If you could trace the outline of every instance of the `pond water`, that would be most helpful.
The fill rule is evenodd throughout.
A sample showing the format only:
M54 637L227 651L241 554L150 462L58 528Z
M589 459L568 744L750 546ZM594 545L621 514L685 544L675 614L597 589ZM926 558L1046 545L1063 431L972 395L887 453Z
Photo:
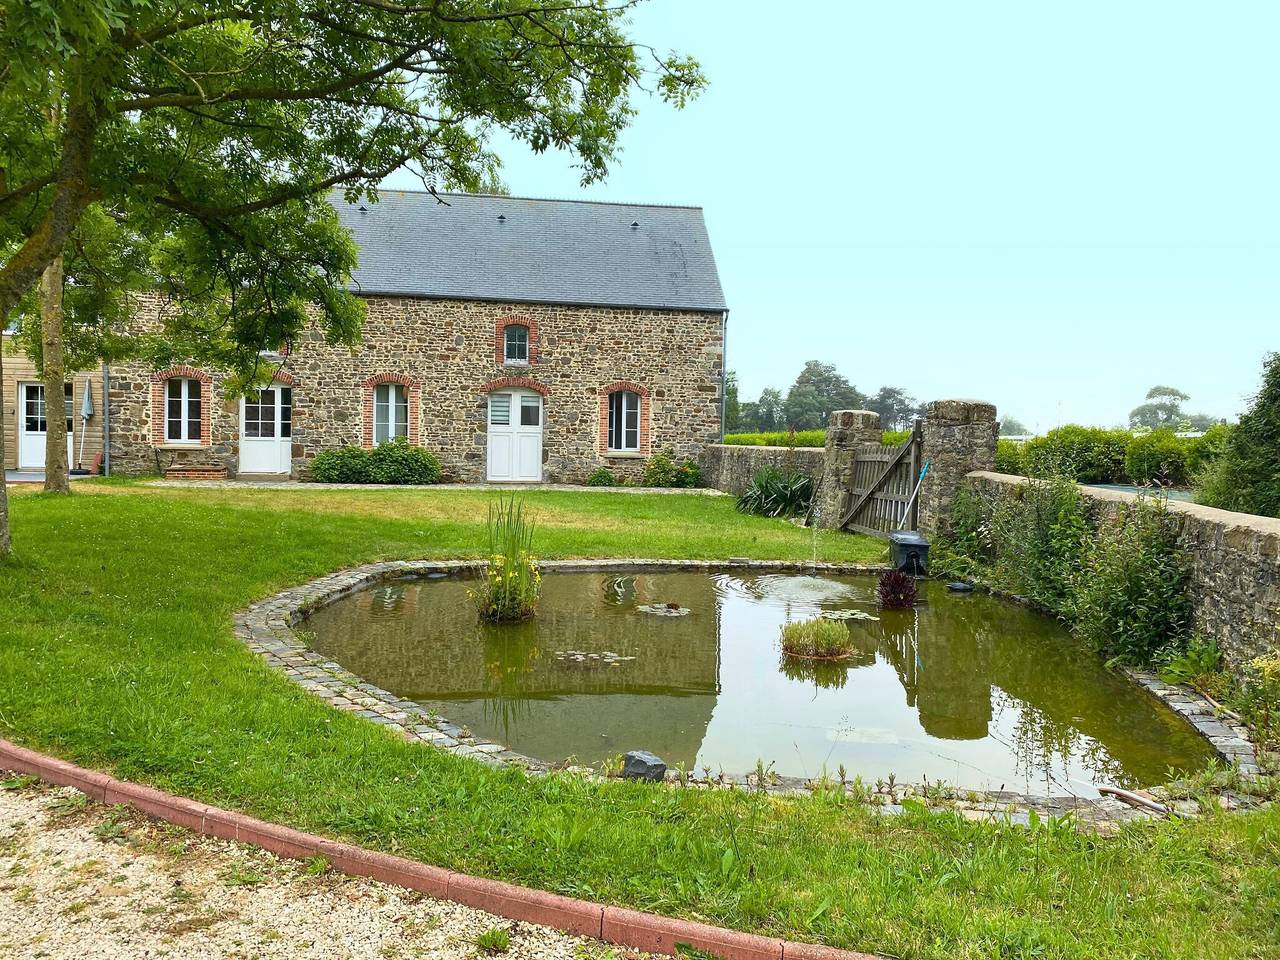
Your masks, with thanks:
M965 788L1096 797L1096 785L1143 786L1164 782L1172 770L1200 769L1214 754L1183 720L1110 670L1052 619L985 594L950 594L941 583L920 582L921 602L911 611L882 611L876 606L874 577L686 572L549 573L534 620L501 626L479 624L464 577L398 581L371 588L316 612L308 622L314 648L380 687L422 704L477 734L543 760L594 764L632 749L650 749L673 767L743 775L762 760L782 775L812 777L846 768L849 778L945 781ZM779 629L787 621L852 614L880 619L847 619L857 654L841 663L796 660L780 654ZM673 602L689 612L674 617L654 612Z

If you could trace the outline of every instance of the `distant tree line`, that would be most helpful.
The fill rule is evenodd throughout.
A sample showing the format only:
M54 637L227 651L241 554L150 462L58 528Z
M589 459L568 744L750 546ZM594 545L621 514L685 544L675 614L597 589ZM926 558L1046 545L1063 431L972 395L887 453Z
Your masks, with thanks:
M863 394L830 364L814 361L808 361L786 393L772 387L764 388L756 401L740 401L736 374L731 371L727 374L725 401L725 425L727 433L777 431L793 428L800 430L826 428L832 410L863 409L879 412L883 429L907 429L914 417L922 413L923 407L901 387L884 386L873 394Z

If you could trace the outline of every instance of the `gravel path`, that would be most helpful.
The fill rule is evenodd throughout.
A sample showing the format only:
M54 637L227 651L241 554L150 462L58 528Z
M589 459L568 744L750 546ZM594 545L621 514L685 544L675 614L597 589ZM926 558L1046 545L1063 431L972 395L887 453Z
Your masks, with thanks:
M481 934L495 928L509 932L510 947L503 956L516 960L640 960L643 956L529 924L517 923L399 888L328 872L324 863L283 860L253 848L199 836L121 808L98 805L73 789L48 787L0 771L0 958L63 958L115 960L158 957L205 958L376 958L390 960L426 957L468 960L484 953L474 943Z

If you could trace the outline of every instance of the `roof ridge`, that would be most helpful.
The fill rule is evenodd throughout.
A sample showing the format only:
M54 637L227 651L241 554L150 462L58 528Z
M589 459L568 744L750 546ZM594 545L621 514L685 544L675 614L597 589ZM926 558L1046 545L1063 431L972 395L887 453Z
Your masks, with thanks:
M542 197L488 193L471 193L459 191L430 191L423 189L379 188L379 194L394 193L403 193L427 196L456 197L510 200L519 200L550 203L569 203L602 206L694 210L703 210L703 206L690 204L635 203L619 201L596 200L581 198Z

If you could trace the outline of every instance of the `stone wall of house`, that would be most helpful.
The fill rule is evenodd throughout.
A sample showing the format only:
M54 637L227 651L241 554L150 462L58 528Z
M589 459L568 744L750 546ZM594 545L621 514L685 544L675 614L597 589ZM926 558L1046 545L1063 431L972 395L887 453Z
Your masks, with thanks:
M793 451L788 447L711 444L703 448L699 461L704 486L737 495L746 491L755 472L765 466L785 467L790 461L798 472L817 479L821 476L824 452L822 448L797 448Z
M1232 512L1171 500L1167 508L1180 525L1179 543L1189 554L1192 564L1190 588L1195 630L1216 640L1228 662L1237 666L1267 651L1280 648L1280 520ZM1017 497L1028 482L1025 478L983 471L970 474L965 481L987 502ZM1137 500L1136 494L1080 486L1080 491L1092 508L1107 512L1121 509Z
M73 408L71 469L79 465L94 472L103 449L103 401L101 372L95 371L78 371L68 376L67 381L72 384ZM12 336L0 336L0 348L3 352L3 378L0 382L0 410L3 414L3 468L12 470L18 467L20 422L22 412L19 395L19 384L40 381L41 376L35 365L21 350ZM80 417L86 386L90 391L93 403L93 414L87 422Z
M319 328L307 331L284 357L263 360L279 367L281 377L291 386L293 406L292 473L305 478L310 459L320 450L366 442L372 379L387 378L410 384L410 437L439 456L447 480L485 480L488 391L506 386L524 386L544 395L543 474L547 482L583 482L597 467L608 466L622 479L639 479L648 454L666 451L679 458L696 458L706 445L719 439L721 370L723 353L721 318L718 313L435 300L404 297L368 297L362 343L356 348L327 344ZM225 391L223 374L209 370L211 422L204 445L153 443L151 385L155 371L140 362L112 368L112 461L115 472L135 475L173 466L222 465L234 476L238 469L239 398ZM633 387L643 394L640 453L607 453L604 433L605 388L619 383ZM531 362L504 365L494 347L503 325L515 320L529 326ZM153 324L163 302L152 296L139 303L140 324Z

